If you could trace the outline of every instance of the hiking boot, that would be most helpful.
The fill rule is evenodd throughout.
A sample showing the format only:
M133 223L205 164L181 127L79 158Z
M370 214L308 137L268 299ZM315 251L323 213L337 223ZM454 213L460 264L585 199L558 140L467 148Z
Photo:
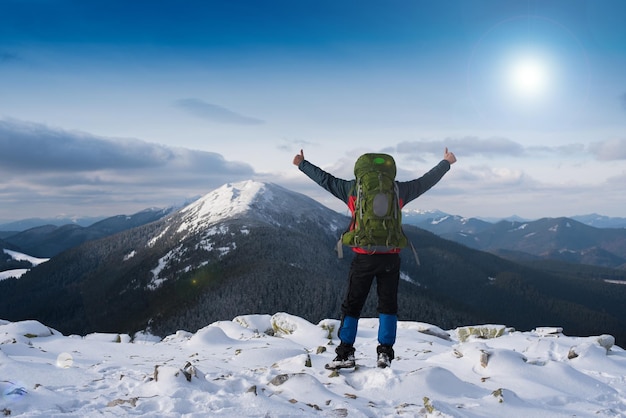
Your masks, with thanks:
M377 367L381 368L385 368L390 367L391 361L395 358L394 351L392 347L387 345L379 345L377 348Z
M355 359L354 355L351 354L343 358L337 355L332 361L325 365L325 369L334 370L346 368L353 368L356 366Z
M329 363L325 365L326 369L334 370L344 368L355 368L355 359L354 354L355 350L353 346L348 344L341 343L335 350L337 356Z
M388 354L384 353L378 353L377 362L377 367L380 368L385 368L390 367L391 363L391 359L389 358Z

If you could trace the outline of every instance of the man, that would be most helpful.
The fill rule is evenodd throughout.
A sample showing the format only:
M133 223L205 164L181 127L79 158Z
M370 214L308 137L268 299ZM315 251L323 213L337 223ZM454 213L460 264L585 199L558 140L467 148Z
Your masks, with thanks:
M399 248L383 251L370 251L356 247L349 274L348 288L341 308L342 314L340 327L338 334L341 343L336 349L336 358L326 366L330 369L350 368L355 366L354 347L359 319L374 278L377 282L379 322L377 356L377 366L383 368L388 367L395 356L393 348L396 339L397 323L397 295L400 272ZM356 180L344 180L335 177L306 160L302 149L293 159L293 164L318 184L348 205L351 211L354 212L356 196L354 192ZM433 187L445 174L456 161L456 156L445 147L443 159L433 168L421 177L413 180L404 182L396 181L400 206L405 205Z

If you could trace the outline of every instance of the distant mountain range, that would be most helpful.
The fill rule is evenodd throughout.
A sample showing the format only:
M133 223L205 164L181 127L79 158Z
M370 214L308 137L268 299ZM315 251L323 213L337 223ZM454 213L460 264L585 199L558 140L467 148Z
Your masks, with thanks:
M494 224L502 221L521 222L532 222L532 219L527 219L514 215L504 218L484 218L480 217L470 218L457 215L452 215L439 210L403 210L403 218L405 222L415 225L420 225L426 222L438 223L444 221L448 218L452 218L460 222L466 222L470 220L473 222L483 222L486 224ZM595 214L582 215L569 217L571 219L589 226L597 228L611 228L622 229L626 228L626 218L620 217L611 217Z
M586 225L598 228L626 228L626 218L618 217L609 217L601 215L595 214L591 214L587 215L575 216L571 218Z
M349 219L303 195L273 184L249 181L224 185L183 208L166 214L154 213L136 221L142 225L132 226L120 219L127 229L69 247L17 278L0 279L0 318L10 320L37 319L66 334L85 334L91 332L130 332L147 329L158 335L168 335L182 328L192 332L217 320L229 320L243 312L254 313L288 312L313 322L338 316L352 254L348 250L344 259L338 259L333 247ZM423 229L408 224L404 230L417 249L422 264L418 266L410 251L404 251L399 299L401 319L429 322L447 329L472 323L504 323L522 330L557 324L573 335L597 335L610 332L622 344L626 339L626 272L611 268L565 264L550 267L517 262L444 239ZM376 316L375 288L362 312L363 316ZM36 247L36 240L29 233L18 242L9 237L16 251L26 244ZM476 234L489 229L489 223L464 222ZM38 236L49 246L54 230ZM502 228L503 242L512 235L510 229ZM517 225L514 229L523 231L530 226ZM567 230L567 220L556 229ZM15 252L0 251L6 257Z
M106 217L82 217L77 216L73 217L35 218L24 219L5 223L0 223L0 238L37 227L50 225L55 226L75 225L87 227L106 219ZM626 218L620 217L612 217L596 214L574 216L569 218L581 223L598 228L626 228ZM451 216L456 218L465 219L457 215L451 215L438 210L407 210L403 212L404 219L410 224L417 225L424 221L428 221L434 219L440 219ZM493 224L502 221L528 222L532 220L513 215L505 218L468 218ZM165 209L159 208L152 208L146 209L141 212L150 212L171 211L189 204L201 197L199 196L192 199L180 206Z
M12 233L18 232L37 227L46 225L61 226L71 224L86 227L91 225L106 218L107 217L54 217L52 218L30 218L4 223L0 223L0 231L6 234L7 232Z
M21 232L5 233L3 239L9 249L18 249L30 255L38 257L51 257L59 253L88 241L104 237L157 220L172 212L173 208L166 209L148 209L132 215L120 215L107 218L94 223L86 227L73 223L58 226L50 224L34 227Z
M546 218L533 221L500 221L494 224L474 218L466 218L438 212L416 216L410 214L404 217L404 221L434 233L444 238L452 240L472 248L487 251L517 260L555 260L579 264L585 264L622 269L626 269L626 228L596 228L569 218ZM608 224L608 218L591 216L584 218L589 222ZM619 224L615 218L614 224Z
M42 226L56 226L77 225L83 227L88 227L93 225L98 222L109 219L115 219L125 215L116 215L111 217L101 216L96 217L80 216L60 216L48 218L29 218L8 222L0 222L0 239L10 235L30 229ZM167 208L148 208L136 213L139 214L146 212L159 213L167 213L185 206L197 200L201 196L196 196L182 202Z

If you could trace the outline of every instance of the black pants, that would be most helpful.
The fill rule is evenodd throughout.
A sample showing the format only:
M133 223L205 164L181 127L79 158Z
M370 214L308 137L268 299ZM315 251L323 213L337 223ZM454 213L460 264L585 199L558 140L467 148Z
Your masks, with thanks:
M400 270L400 257L398 253L392 254L355 254L350 270L348 287L345 298L342 304L342 315L359 318L368 295L374 278L377 279L378 313L396 315L398 310L397 298Z

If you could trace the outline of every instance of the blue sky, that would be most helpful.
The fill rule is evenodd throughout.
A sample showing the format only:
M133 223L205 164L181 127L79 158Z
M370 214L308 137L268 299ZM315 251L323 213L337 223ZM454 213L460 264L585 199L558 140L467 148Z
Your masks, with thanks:
M342 204L310 181L290 163L302 147L306 158L339 177L351 178L354 160L363 152L389 152L397 159L400 181L419 177L439 161L446 145L459 160L439 184L407 209L437 209L462 216L539 218L596 213L626 217L626 24L626 2L620 1L299 1L133 1L1 0L0 13L0 221L64 215L99 216L133 213L148 207L166 207L206 193L225 183L251 179L274 182L308 195L341 212Z

